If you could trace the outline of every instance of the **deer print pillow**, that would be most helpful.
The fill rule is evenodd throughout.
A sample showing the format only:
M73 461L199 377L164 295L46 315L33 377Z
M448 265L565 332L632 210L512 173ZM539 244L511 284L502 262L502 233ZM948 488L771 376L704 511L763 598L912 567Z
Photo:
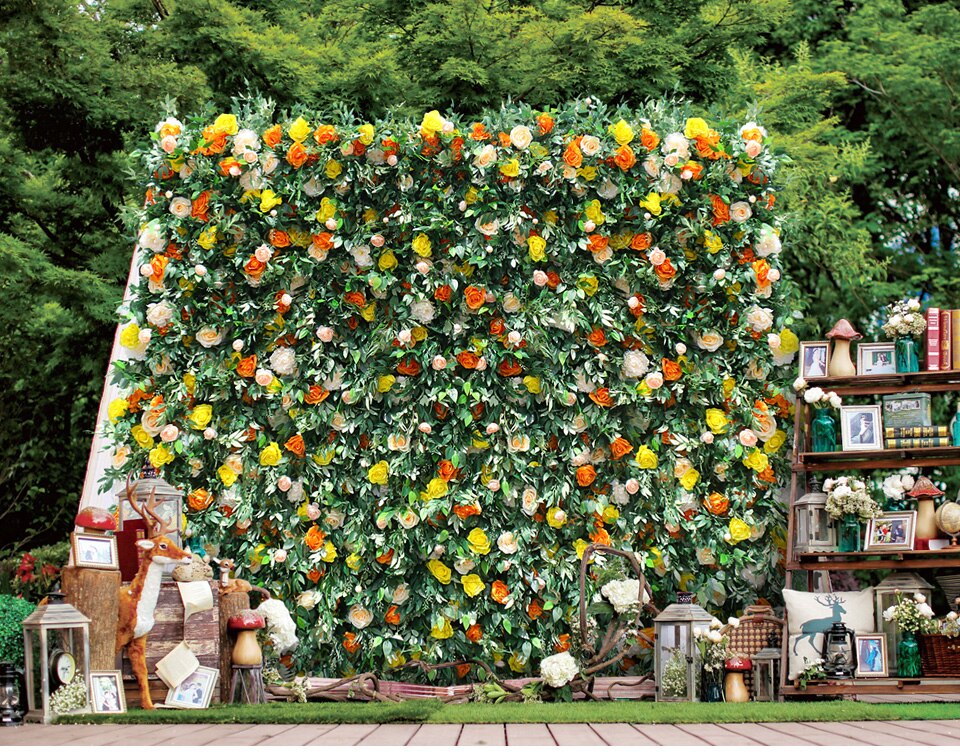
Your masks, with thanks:
M841 622L856 633L875 633L874 590L870 588L857 592L812 593L784 589L783 593L786 609L788 637L789 680L795 680L806 666L805 658L809 661L820 658L823 635L835 622Z

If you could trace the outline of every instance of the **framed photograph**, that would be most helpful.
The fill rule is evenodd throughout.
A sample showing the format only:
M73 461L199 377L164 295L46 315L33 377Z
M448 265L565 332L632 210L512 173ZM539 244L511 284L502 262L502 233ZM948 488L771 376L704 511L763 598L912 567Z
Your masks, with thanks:
M71 536L73 563L79 567L119 570L117 545L115 536L73 532Z
M890 375L896 373L895 345L892 341L891 342L858 344L857 375Z
M219 677L219 670L209 667L201 666L175 688L169 690L165 703L175 708L194 709L208 708Z
M879 405L842 406L840 412L842 447L843 451L858 451L883 450L883 428L881 422L881 411Z
M90 702L93 713L105 714L126 712L125 696L120 671L115 669L110 671L92 671L89 675Z
M867 525L865 544L866 550L901 550L906 551L913 550L917 515L917 511L898 511L896 512L885 512L869 521Z
M864 678L889 677L888 671L886 641L886 636L882 633L878 634L857 634L855 637L857 666L856 671L856 677Z
M800 374L803 379L827 377L830 352L830 341L820 341L816 342L800 342Z

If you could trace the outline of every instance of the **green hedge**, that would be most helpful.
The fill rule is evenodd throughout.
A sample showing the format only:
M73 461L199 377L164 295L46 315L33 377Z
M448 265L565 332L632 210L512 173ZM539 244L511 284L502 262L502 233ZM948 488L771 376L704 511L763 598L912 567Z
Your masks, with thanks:
M24 660L22 625L23 620L33 612L36 606L29 601L9 595L0 595L0 660L10 661L18 667L22 667Z

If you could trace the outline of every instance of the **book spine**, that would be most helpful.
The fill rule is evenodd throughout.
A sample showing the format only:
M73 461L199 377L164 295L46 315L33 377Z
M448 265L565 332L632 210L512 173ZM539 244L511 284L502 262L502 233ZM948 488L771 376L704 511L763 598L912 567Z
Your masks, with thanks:
M950 370L952 366L952 310L941 310L940 319L940 370Z
M947 426L910 426L912 427L892 428L885 428L885 437L888 439L946 437L950 434Z
M927 346L926 351L926 369L929 371L939 371L940 367L940 317L939 308L929 307L926 313L927 326L926 339Z
M951 310L952 332L952 370L960 370L960 309Z
M950 439L945 437L937 437L933 438L909 438L887 439L885 441L886 448L891 449L903 449L920 448L943 447L953 446Z

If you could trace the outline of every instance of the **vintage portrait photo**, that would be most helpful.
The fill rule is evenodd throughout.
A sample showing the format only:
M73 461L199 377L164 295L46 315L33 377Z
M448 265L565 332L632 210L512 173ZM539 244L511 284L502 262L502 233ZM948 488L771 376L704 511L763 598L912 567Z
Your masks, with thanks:
M887 663L886 636L881 634L864 634L855 636L857 665L856 672L856 677L888 677Z
M890 375L896 373L895 344L891 343L876 343L860 344L858 348L857 371L858 375Z
M865 542L866 550L903 550L908 551L913 549L917 511L903 511L901 512L884 512L881 516L873 518L868 522Z
M818 342L802 342L800 346L800 367L801 377L807 379L824 377L828 376L828 367L830 347L830 341L820 341Z
M166 705L178 708L208 708L219 677L219 671L213 668L201 666L176 687L170 690L166 699Z
M99 535L73 532L71 536L73 559L74 563L79 567L106 569L119 569L118 555L115 535Z
M94 713L121 713L126 711L126 706L120 670L91 672L89 681L91 706Z
M883 431L881 421L881 413L879 405L863 405L861 406L847 406L841 407L841 425L842 447L843 451L855 451L878 450L883 449Z

